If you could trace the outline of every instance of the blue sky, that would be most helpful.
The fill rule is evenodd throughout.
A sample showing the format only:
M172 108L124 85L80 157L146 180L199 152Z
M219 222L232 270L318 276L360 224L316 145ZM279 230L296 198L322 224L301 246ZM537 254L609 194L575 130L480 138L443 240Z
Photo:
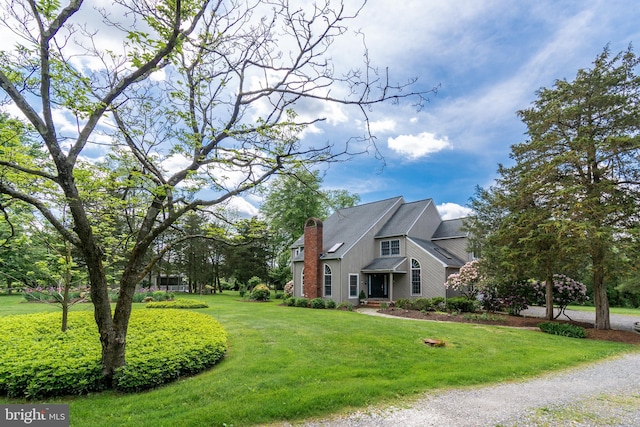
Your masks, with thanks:
M420 112L406 103L377 105L369 114L377 148L384 162L371 152L323 169L325 189L342 189L359 194L363 203L403 195L408 202L432 197L445 219L469 215L467 205L477 186L488 187L495 178L498 163L509 163L510 146L526 140L526 129L515 113L530 106L539 87L551 87L556 79L573 80L578 69L588 67L607 44L614 53L625 49L632 43L640 44L640 6L633 0L429 0L370 0L343 36L336 39L330 54L338 73L362 66L362 40L355 32L364 32L370 60L380 70L389 69L392 83L418 77L414 90L422 92L438 86L438 90ZM320 105L310 102L297 105L295 111L308 118L324 117L326 121L313 126L300 136L306 144L335 144L339 147L350 138L363 134L362 115L355 110L335 105ZM260 194L247 194L233 200L232 205L242 216L259 214ZM70 116L54 111L61 136L74 136L78 125ZM75 19L99 22L99 18L91 14L91 6L111 4L110 0L95 0L85 4L89 9ZM100 157L105 145L88 146L86 156ZM169 157L163 165L167 170L183 166L177 157ZM102 48L111 48L112 35L101 32ZM14 44L10 32L0 42L0 48ZM343 0L348 7L355 8L356 0ZM107 143L103 136L96 134L93 139ZM3 109L15 111L10 104Z
M461 217L477 185L487 187L495 177L498 163L509 164L510 145L526 140L526 129L515 112L530 106L539 87L551 87L556 79L573 80L578 69L591 67L592 62L607 44L614 53L626 49L630 43L640 44L640 4L634 1L509 1L505 0L409 1L370 0L352 29L364 30L371 60L380 67L388 67L398 81L415 76L420 78L416 88L428 89L439 84L439 91L421 111L402 105L377 106L371 115L377 146L385 160L384 164L370 155L359 156L346 163L333 165L326 172L324 183L327 188L344 189L359 195L364 203L402 194L408 202L432 197L445 217ZM357 120L350 117L337 125L323 124L321 136L328 140L344 138L350 128L358 128Z

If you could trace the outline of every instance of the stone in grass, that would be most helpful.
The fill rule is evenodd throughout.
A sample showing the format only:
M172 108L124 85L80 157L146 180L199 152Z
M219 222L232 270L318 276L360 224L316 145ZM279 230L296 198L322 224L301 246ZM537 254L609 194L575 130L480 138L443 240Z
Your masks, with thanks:
M447 344L444 341L435 339L427 338L423 340L424 343L432 347L443 347Z

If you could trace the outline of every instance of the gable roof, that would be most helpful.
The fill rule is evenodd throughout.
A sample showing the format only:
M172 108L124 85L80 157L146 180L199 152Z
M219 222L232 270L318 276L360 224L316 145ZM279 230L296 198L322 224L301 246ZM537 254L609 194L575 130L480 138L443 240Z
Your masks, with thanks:
M460 219L443 220L432 236L432 240L444 239L457 238L467 237L468 233L464 231L462 231L464 218L458 218Z
M431 241L412 237L407 238L415 243L419 247L421 248L434 258L440 262L446 267L451 267L458 268L464 265L465 261L441 247Z
M341 209L335 212L323 222L323 259L335 259L340 258L370 230L392 209L396 208L404 203L404 199L400 196L392 198L348 208ZM292 248L304 246L304 234L292 244ZM303 259L303 255L301 254L292 260L299 261ZM328 251L342 242L335 251L331 252Z
M407 267L406 269L405 261L408 259L405 257L386 257L384 258L376 258L369 264L362 269L362 272L367 273L386 273L390 272L401 273L406 273ZM399 268L404 267L401 269Z
M409 232L429 205L432 203L432 199L426 199L424 200L403 204L393 215L390 219L375 236L376 238L380 238L396 236L403 236L408 235Z

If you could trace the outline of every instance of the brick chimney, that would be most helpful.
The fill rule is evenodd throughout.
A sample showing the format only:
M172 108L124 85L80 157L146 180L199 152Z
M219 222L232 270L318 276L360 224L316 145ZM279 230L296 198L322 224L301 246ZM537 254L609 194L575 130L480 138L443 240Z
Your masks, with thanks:
M323 225L322 221L316 218L311 218L306 221L304 231L304 296L310 299L322 297L322 264L320 258L322 252L323 242Z

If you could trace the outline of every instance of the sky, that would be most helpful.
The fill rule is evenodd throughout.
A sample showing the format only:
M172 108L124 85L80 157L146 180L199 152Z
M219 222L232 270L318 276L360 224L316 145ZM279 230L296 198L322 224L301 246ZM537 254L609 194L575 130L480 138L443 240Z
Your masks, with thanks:
M470 215L468 204L477 186L488 187L496 177L498 163L509 164L510 145L526 141L526 130L516 111L528 108L536 98L536 91L543 87L551 87L557 79L573 80L579 68L590 68L594 59L607 45L614 54L640 41L640 4L633 0L423 0L369 0L358 16L352 21L346 34L334 40L330 55L338 71L362 67L363 33L371 63L381 71L388 70L391 82L401 83L418 78L410 90L423 91L438 90L429 94L427 103L419 110L407 103L375 105L368 115L377 150L354 157L345 163L334 163L322 169L324 189L345 190L359 195L362 204L401 195L408 202L432 198L445 219ZM353 136L362 135L363 114L333 105L306 112L304 103L298 113L318 115L327 119L300 135L311 144L315 141L340 145ZM244 216L258 214L261 202L259 195L249 194L234 199L233 206ZM353 7L357 0L345 0L347 7ZM65 117L56 117L63 128ZM69 133L76 125L68 121ZM106 5L108 0L93 0Z
M591 68L595 58L607 45L614 54L640 42L640 4L634 1L492 0L395 1L385 0L370 0L351 29L361 29L365 34L371 60L400 81L412 77L418 77L417 89L424 90L438 86L437 92L419 112L407 105L384 105L375 107L371 117L377 146L385 161L380 161L372 155L359 156L346 163L331 166L324 175L324 186L331 189L343 189L359 194L363 204L399 195L410 201L432 198L445 219L469 215L468 203L477 186L488 187L496 177L498 163L509 164L510 145L527 141L526 129L516 112L530 107L539 88L552 86L557 79L573 80L579 69ZM322 135L329 140L342 137L337 126L325 125Z

